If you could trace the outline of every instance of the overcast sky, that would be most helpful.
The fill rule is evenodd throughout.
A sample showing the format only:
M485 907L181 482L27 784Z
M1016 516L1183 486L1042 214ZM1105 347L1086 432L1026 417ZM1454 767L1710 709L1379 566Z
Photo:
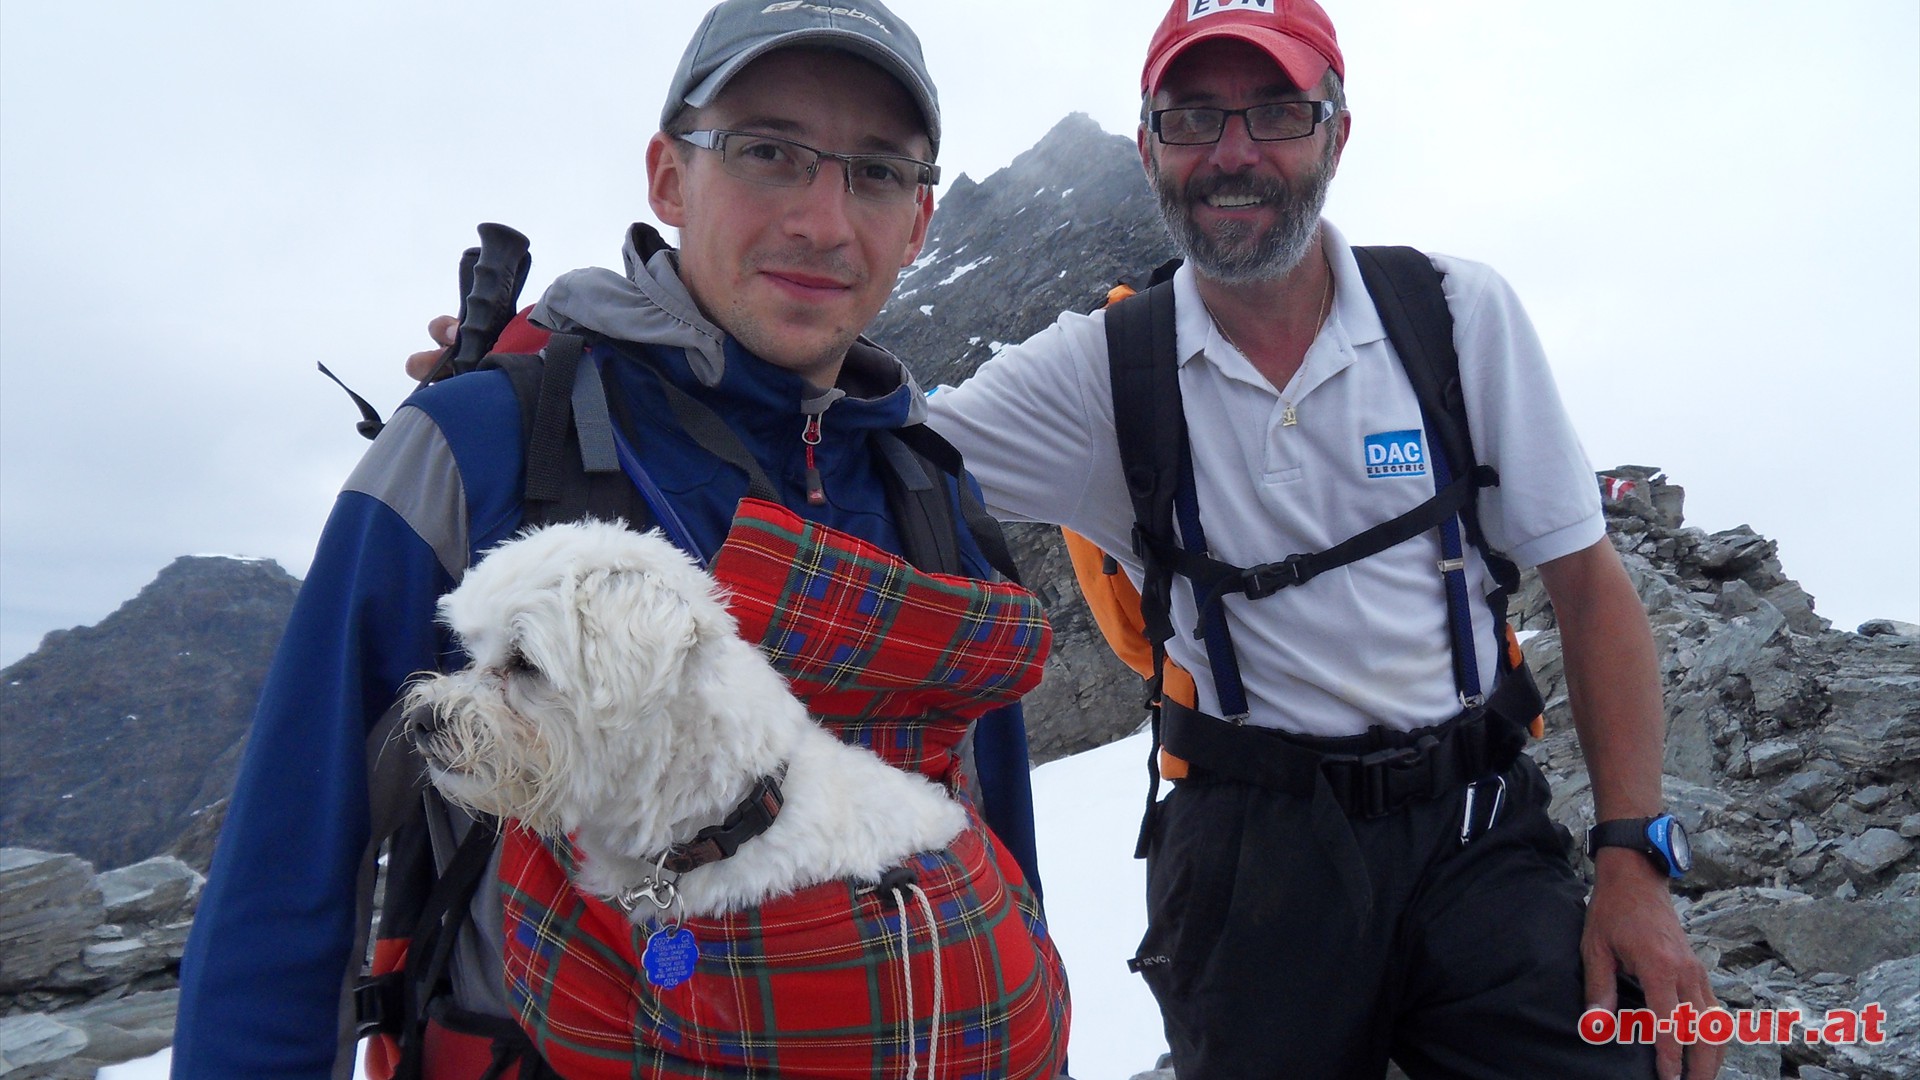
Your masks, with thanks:
M705 3L173 3L0 0L0 663L18 659L49 629L98 621L181 553L267 555L302 575L333 494L363 448L348 400L313 371L321 359L385 409L406 394L399 359L421 343L423 321L455 304L454 262L482 219L510 222L534 238L534 290L562 269L616 264L623 225L646 215L642 158L671 70ZM1543 0L1331 0L1347 62L1354 131L1327 213L1357 243L1408 243L1490 262L1512 280L1537 321L1593 463L1659 465L1688 490L1688 521L1711 531L1746 522L1780 542L1786 567L1840 626L1882 616L1920 622L1920 6L1908 0L1550 3ZM947 174L985 178L1074 110L1130 135L1145 44L1164 7L1146 0L896 0L923 39L946 113Z

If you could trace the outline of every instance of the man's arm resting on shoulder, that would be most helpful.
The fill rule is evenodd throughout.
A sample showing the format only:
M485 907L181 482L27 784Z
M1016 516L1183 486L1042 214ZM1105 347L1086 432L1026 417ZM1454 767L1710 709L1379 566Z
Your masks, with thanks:
M1572 711L1593 786L1596 820L1655 816L1662 812L1661 776L1664 744L1664 716L1655 643L1640 600L1611 542L1604 537L1591 546L1538 566L1559 626ZM1641 853L1621 848L1602 848L1596 859L1595 884L1582 945L1589 1006L1617 1008L1616 977L1622 973L1638 980L1651 1009L1665 1017L1683 1000L1702 1008L1714 1002L1704 967L1693 954L1673 910L1666 876ZM1713 1076L1722 1055L1721 1048L1698 1043L1685 1049L1688 1080ZM1657 1051L1662 1078L1679 1077L1682 1047L1663 1037Z

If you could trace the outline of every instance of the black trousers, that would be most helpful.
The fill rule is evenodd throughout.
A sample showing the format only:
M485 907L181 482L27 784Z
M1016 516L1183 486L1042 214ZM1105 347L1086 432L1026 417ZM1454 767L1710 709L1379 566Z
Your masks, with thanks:
M1148 864L1149 924L1136 964L1157 998L1180 1080L1380 1080L1390 1057L1413 1078L1597 1079L1654 1077L1652 1047L1586 1044L1575 1027L1585 1003L1579 951L1586 890L1568 864L1561 832L1547 816L1548 786L1531 759L1523 755L1507 770L1504 808L1490 829L1463 846L1459 839L1465 789L1373 819L1344 818L1354 844L1331 846L1309 827L1310 801L1248 784L1199 776L1179 782L1157 810ZM1362 870L1341 872L1338 861L1355 859ZM1622 1008L1636 1004L1622 987Z

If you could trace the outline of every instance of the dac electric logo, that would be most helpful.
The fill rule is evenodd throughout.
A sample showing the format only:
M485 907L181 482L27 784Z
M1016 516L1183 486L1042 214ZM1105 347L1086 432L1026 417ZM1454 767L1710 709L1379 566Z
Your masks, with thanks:
M1273 13L1275 0L1188 0L1187 21L1192 21L1209 16L1237 12Z
M1422 431L1416 429L1373 434L1365 437L1364 446L1366 473L1369 478L1377 478L1426 475L1426 463Z

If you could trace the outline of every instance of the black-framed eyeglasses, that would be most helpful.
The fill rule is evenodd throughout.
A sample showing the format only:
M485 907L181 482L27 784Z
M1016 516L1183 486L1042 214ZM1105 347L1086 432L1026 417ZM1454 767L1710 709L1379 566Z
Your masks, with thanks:
M937 184L940 173L938 165L903 156L879 154L842 154L820 150L789 139L752 132L714 129L687 132L677 137L693 146L720 153L723 170L732 176L758 184L780 187L799 187L811 185L823 161L832 160L842 163L847 192L876 203L901 203L913 200L919 186Z
M1166 145L1201 145L1214 143L1221 138L1229 117L1240 116L1244 118L1250 138L1256 141L1283 141L1305 137L1333 116L1336 108L1331 100L1278 102L1239 109L1224 109L1212 107L1190 107L1155 110L1148 114L1148 128Z

